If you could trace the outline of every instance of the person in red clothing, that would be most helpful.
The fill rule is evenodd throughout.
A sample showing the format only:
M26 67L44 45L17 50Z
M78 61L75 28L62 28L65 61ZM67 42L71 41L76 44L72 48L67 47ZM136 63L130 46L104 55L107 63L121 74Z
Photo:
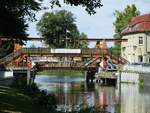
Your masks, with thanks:
M32 61L28 61L27 63L27 67L30 68L32 68Z
M107 63L107 59L105 58L103 58L99 65L101 65L99 66L103 69L106 69L108 65Z

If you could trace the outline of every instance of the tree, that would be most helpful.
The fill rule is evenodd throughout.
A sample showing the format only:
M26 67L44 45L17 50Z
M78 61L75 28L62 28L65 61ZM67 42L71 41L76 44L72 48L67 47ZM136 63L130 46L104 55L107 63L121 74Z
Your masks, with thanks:
M114 38L120 39L121 37L121 32L123 28L123 27L127 26L130 20L134 17L140 14L140 13L137 9L135 5L133 4L134 5L129 6L131 5L127 5L127 7L122 11L121 12L116 10L114 14L115 14L116 18L115 22L114 23L115 29L115 33ZM120 55L121 51L121 47L120 43L115 43L115 47L112 49L118 49L118 55Z
M15 42L22 44L24 39L25 41L28 34L26 32L28 25L27 21L29 20L31 21L35 20L35 11L39 11L41 8L41 4L43 0L0 0L0 15L1 13L0 22L0 38L2 37L12 39L15 39ZM95 9L98 8L102 7L101 0L64 0L64 3L76 6L80 5L83 7L85 7L85 10L90 14L92 14L96 13ZM4 42L1 44L6 45L8 44L10 48L9 47L7 52L6 50L6 53L10 53L13 49L13 44L11 39L10 41ZM56 5L61 6L59 2L59 0L50 0L51 6L52 7L54 7ZM1 45L0 50L1 53L1 50L5 50Z
M88 48L89 43L87 41L83 41L79 43L79 47L82 48ZM81 32L79 37L81 38L79 39L87 39L87 35L85 33Z
M28 20L32 21L35 20L35 13L33 12L40 10L40 3L34 0L0 0L0 15L1 13L0 22L0 37L7 38L10 40L8 41L3 41L2 43L1 50L5 50L4 55L8 54L8 53L12 52L14 44L14 43L11 42L16 42L22 44L23 44L23 40L26 40L27 35L26 31L28 26ZM7 47L7 49L5 48L2 47Z
M69 5L73 6L71 5L76 6L82 5L80 6L85 7L85 10L90 14L95 14L96 13L95 9L98 8L102 7L104 5L101 4L101 0L64 0L65 5L66 4L71 4ZM50 1L52 9L55 5L62 7L61 6L61 5L59 1L61 0L52 0Z
M19 40L21 39L25 39L25 38L27 35L26 31L28 26L27 21L29 20L33 21L35 18L35 13L33 12L40 10L40 3L36 2L33 0L0 0L0 12L1 16L0 21L0 36L2 37L15 38Z
M75 23L75 18L74 18L72 13L65 10L60 10L62 11L57 11L49 13L47 12L43 15L41 19L37 24L37 30L38 30L40 35L45 38L46 44L50 45L49 46L49 47L60 48L73 48L77 46L76 40L77 42L79 38L79 32Z

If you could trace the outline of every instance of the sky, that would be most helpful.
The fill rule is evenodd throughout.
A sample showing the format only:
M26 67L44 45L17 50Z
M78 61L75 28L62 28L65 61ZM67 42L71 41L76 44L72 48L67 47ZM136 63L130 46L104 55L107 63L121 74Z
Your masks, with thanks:
M36 29L36 24L40 19L44 13L45 12L49 12L57 10L61 10L64 9L72 12L73 13L75 18L76 18L76 22L75 22L80 32L83 32L87 34L88 38L113 38L114 32L114 28L113 23L115 20L115 16L114 14L115 10L122 11L127 5L131 5L134 4L141 13L141 15L143 14L150 13L150 0L101 0L101 3L104 5L100 8L96 9L96 14L92 15L90 15L85 11L83 7L79 6L77 7L73 7L69 5L64 4L63 3L61 8L57 7L56 7L53 9L43 10L36 13L36 17L37 21L35 22L29 23L29 27L27 33L30 35L28 36L37 37L41 37L38 35L38 31ZM33 44L37 46L43 46L38 42L29 42L28 41L27 46L31 46ZM44 0L43 6L49 6L49 1L51 0ZM92 42L90 45L91 47L94 46ZM62 4L63 1L64 0L60 0Z

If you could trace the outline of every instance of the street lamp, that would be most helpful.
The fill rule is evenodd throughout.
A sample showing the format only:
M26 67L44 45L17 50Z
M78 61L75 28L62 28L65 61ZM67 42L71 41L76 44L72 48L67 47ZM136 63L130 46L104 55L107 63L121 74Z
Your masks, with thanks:
M67 33L70 33L70 31L66 29L66 33L65 42L65 48L68 48L67 45L68 47L67 42L68 38L67 37ZM65 58L65 62L68 60L66 55Z
M66 29L66 33L65 42L65 47L66 49L68 45L67 44L67 40L70 38L67 38L67 33L70 33L70 31Z

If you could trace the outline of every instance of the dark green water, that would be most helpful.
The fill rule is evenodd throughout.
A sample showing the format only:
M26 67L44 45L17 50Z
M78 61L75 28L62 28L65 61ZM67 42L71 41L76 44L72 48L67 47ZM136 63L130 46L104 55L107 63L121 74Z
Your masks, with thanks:
M100 107L106 111L110 113L150 113L150 87L148 86L144 86L143 88L139 88L138 84L122 84L121 87L121 93L119 93L119 88L118 86L114 87L101 86L98 84L86 84L84 81L84 75L75 77L76 76L62 76L54 75L48 76L44 75L42 76L37 76L35 81L38 85L40 89L46 90L48 93L53 94L56 96L58 103L58 110L67 111L76 110L82 108L94 106L96 107ZM121 97L121 102L120 100Z

